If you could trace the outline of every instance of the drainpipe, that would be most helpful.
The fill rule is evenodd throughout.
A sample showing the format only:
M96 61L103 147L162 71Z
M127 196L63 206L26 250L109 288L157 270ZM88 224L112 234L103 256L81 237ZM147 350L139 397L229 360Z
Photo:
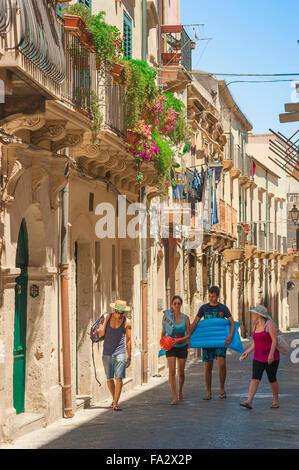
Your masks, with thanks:
M142 0L142 59L143 61L147 61L147 0Z
M148 380L148 318L147 314L148 292L147 267L147 254L146 250L147 244L146 245L147 239L142 237L143 233L141 228L140 233L140 244L141 278L141 288L142 310L142 376L142 380L145 384ZM140 200L143 205L146 206L146 188L142 187L140 191ZM144 216L144 223L146 224L147 220L146 213Z
M266 170L266 226L265 224L266 230L266 238L265 251L268 251L269 247L269 213L268 196L269 187L268 189L269 182L268 177L268 170ZM265 303L268 308L268 262L266 258L265 265Z
M62 334L62 344L63 366L63 398L64 416L71 419L74 415L72 407L72 396L71 373L71 356L70 333L69 310L68 283L68 270L69 266L67 261L67 228L69 212L69 184L62 190L62 214L61 237L61 262L59 267L60 269L61 291L61 312Z
M162 85L162 81L161 62L161 42L162 44L161 37L161 22L163 22L163 18L162 20L163 14L163 9L162 0L158 0L158 16L159 20L158 27L158 54L157 54L159 70L158 75L158 85L160 86Z

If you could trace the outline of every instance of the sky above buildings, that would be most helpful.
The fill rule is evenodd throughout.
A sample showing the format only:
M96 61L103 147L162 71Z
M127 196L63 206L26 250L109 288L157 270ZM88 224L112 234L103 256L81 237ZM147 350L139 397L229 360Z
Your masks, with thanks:
M299 37L298 23L299 17L299 0L292 0L181 0L181 24L203 23L205 26L198 29L201 38L212 38L212 41L198 41L193 56L193 68L218 73L266 74L289 73L299 73L298 61L299 51L299 45L297 41ZM278 82L274 83L233 83L228 86L234 98L253 126L253 133L268 133L270 128L289 136L298 129L299 123L279 124L279 114L284 112L284 104L294 101L299 102L299 94L295 93L294 82ZM292 79L292 77L225 77L219 74L218 78L224 79L228 82L236 80L263 80Z

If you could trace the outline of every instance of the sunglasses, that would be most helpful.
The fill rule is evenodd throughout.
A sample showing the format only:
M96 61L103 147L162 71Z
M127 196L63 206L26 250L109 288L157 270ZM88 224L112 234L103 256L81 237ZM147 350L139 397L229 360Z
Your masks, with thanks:
M181 305L181 302L174 302L173 305Z

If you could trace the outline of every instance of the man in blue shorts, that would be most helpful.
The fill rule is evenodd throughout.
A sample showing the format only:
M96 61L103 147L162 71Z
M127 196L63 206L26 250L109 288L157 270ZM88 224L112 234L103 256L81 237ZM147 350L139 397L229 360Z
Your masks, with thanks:
M235 329L235 324L228 307L223 304L219 303L219 298L220 292L219 287L215 286L209 287L209 303L202 305L199 310L196 317L192 323L190 335L191 336L198 322L202 319L222 318L226 318L230 321L231 327L229 336L226 338L225 343L226 347L214 348L202 348L202 354L204 365L204 370L207 393L203 400L210 400L212 396L211 388L212 384L212 370L214 361L217 357L220 386L220 393L219 397L222 399L226 398L225 386L226 374L226 350L232 340Z

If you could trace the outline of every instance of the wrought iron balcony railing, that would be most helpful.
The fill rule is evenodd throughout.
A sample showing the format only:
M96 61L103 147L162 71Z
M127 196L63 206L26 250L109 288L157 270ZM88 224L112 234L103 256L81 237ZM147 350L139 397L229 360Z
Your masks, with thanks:
M4 67L7 69L16 68L22 71L38 85L47 88L48 92L55 94L59 93L59 87L65 78L66 74L66 69L65 56L63 44L63 27L62 22L58 22L54 3L47 0L1 0L0 7L0 68Z
M125 137L127 132L127 120L125 100L125 94L124 89L113 81L112 77L108 74L106 85L106 125L108 126L119 135Z
M91 104L93 97L92 92L97 93L95 54L87 50L76 37L69 32L64 30L63 20L56 13L55 3L48 0L0 0L0 67L18 75L26 83L27 89L23 94L29 93L32 88L40 90L42 95L46 95L50 98L63 101L86 113L91 115Z
M192 51L191 40L182 25L161 25L162 39L162 64L165 66L180 65L184 67L188 71L192 71Z
M67 77L62 86L62 98L70 104L73 105L81 111L91 115L92 112L92 103L97 95L97 76L95 60L95 54L88 51L81 43L78 38L67 31L64 31L64 46L66 54L66 75Z
M218 213L219 223L213 226L213 231L220 231L225 234L236 237L237 235L237 211L224 201L220 199L218 203Z

